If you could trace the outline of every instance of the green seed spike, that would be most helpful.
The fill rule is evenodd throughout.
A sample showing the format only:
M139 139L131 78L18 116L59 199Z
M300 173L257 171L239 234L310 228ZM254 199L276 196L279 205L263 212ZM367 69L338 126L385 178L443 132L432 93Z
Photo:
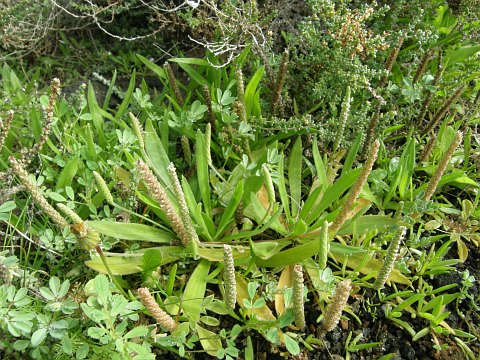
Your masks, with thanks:
M96 182L99 190L104 196L106 200L109 204L114 205L114 200L112 195L106 183L99 173L95 171L93 171L93 175Z
M433 195L439 183L442 176L445 171L452 156L455 151L462 141L463 135L462 131L457 131L456 135L450 146L445 153L439 164L438 163L437 168L434 174L428 183L425 192L423 199L425 201L429 201Z
M83 223L83 220L71 209L64 204L60 203L56 204L56 205L58 209L71 219L71 221L77 224Z
M133 130L138 140L139 145L141 149L144 149L145 147L144 139L143 134L143 129L137 117L136 117L130 112L129 111L129 116L131 121Z
M319 269L322 270L326 268L329 249L329 240L328 221L325 221L321 227L319 240L320 246L319 244L318 261Z
M379 290L383 288L385 283L394 267L396 259L400 246L400 244L405 235L406 231L406 227L404 226L399 227L392 240L388 248L386 257L385 257L383 265L379 273L373 286L374 290Z
M304 286L303 269L301 264L295 264L293 272L293 309L295 320L296 325L299 329L303 329L306 325L304 309Z
M236 280L235 275L234 260L231 247L228 245L224 244L224 270L223 275L225 287L225 302L227 306L231 309L235 309L236 299Z
M188 165L189 166L193 165L192 164L192 154L190 146L189 139L185 136L184 135L180 138L182 150L184 157L184 159Z

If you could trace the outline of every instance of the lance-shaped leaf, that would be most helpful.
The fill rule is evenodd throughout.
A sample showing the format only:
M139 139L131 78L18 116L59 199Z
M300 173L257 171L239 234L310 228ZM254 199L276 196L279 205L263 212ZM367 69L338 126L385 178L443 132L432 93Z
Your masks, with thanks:
M113 237L117 239L127 240L146 241L160 243L168 243L176 237L172 233L153 227L147 225L132 223L101 221L88 221L88 226L101 234Z

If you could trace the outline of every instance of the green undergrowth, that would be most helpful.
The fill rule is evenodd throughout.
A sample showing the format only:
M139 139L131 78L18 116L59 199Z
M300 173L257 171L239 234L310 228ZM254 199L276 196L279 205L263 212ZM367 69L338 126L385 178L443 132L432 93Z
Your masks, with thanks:
M293 86L295 67L308 65L297 61L301 50L294 44L272 64L264 64L248 47L228 67L210 53L206 58L172 58L162 67L137 54L138 71L157 77L162 86L153 90L133 72L116 105L109 101L116 91L115 77L110 83L104 100L99 100L91 83L64 97L59 95L57 79L48 90L36 88L39 71L23 78L5 63L2 70L0 189L0 334L0 354L6 359L21 353L36 359L153 359L172 353L190 359L201 353L221 359L254 359L260 337L285 358L324 350L326 337L340 321L348 335L342 355L348 358L369 350L391 359L396 353L382 353L382 341L361 338L362 316L380 317L390 326L404 330L412 343L429 338L433 352L443 352L454 346L471 360L478 356L478 270L469 272L472 254L479 254L478 220L480 216L478 185L478 46L460 39L454 16L446 6L439 6L430 23L437 35L420 41L407 33L374 63L379 73L366 82L351 82L343 76L332 96L322 93L321 87L336 81L325 76L307 99L305 89ZM459 273L461 280L436 287L435 278ZM304 319L306 309L315 309L319 317Z

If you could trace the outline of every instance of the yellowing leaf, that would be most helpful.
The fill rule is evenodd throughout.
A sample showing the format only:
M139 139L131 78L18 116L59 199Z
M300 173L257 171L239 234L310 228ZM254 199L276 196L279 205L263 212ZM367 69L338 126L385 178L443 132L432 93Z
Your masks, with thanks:
M211 356L216 357L218 349L222 349L222 343L218 335L213 332L203 328L197 323L196 326L197 333L201 344L204 350Z
M131 256L107 257L106 260L109 267L113 275L125 275L137 273L142 271L142 267L143 255L137 256ZM85 264L92 269L104 274L107 274L107 271L99 256L87 261L86 260Z
M282 272L278 281L278 287L277 285L278 290L279 290L275 296L275 308L277 316L281 316L285 311L284 294L283 290L286 288L290 288L293 287L293 265L289 265L284 268Z
M468 248L464 242L458 237L457 241L456 239L458 255L459 259L462 263L467 259L468 255Z
M237 272L236 277L237 303L244 309L245 309L244 303L244 299L250 300L248 293L248 286L246 282L241 275L240 276ZM246 309L247 316L252 317L254 314L258 320L269 321L275 321L276 319L270 309L265 305L260 308ZM255 295L253 301L257 300L259 296Z

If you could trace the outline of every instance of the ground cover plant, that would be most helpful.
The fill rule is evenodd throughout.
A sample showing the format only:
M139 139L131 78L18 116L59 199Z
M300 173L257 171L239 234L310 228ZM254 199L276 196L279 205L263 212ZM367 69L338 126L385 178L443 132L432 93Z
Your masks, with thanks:
M27 69L15 62L3 65L0 113L0 358L48 359L265 358L320 359L478 359L480 355L479 330L479 197L478 188L479 139L477 131L480 92L479 71L478 19L471 17L472 2L429 1L414 9L411 3L310 1L285 29L280 7L271 19L260 15L273 4L248 2L211 8L215 2L204 2L217 16L235 15L236 21L212 31L204 57L175 56L160 64L141 52L117 59L126 73L135 64L125 87L118 84L114 70L101 97L92 81L64 93L61 79L53 78L45 87L41 68ZM259 44L267 19L282 32L278 40L265 33L265 43ZM229 37L223 53L219 47L226 33ZM145 77L157 79L153 87Z

